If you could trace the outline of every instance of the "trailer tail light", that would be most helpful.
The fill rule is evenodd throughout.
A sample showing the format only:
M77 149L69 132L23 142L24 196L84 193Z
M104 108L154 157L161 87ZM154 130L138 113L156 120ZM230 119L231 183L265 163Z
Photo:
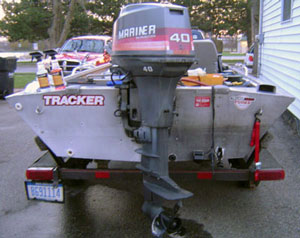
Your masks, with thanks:
M254 176L255 181L262 181L279 180L283 180L285 178L285 174L284 170L280 169L276 169L278 170L256 170Z
M110 178L110 173L105 171L98 171L100 172L95 172L95 178L98 179L106 179Z
M206 172L202 171L204 172L198 172L197 175L197 179L212 179L213 177L213 176L212 172L208 172L204 171Z
M26 176L28 180L39 180L46 181L53 180L53 167L47 168L49 167L44 167L46 168L28 168L26 171Z

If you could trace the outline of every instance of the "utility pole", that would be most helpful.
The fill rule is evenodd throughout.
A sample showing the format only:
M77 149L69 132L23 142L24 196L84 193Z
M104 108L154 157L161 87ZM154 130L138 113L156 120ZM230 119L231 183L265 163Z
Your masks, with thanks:
M251 5L251 20L252 38L252 43L253 41L255 45L254 48L254 57L252 73L253 75L257 75L258 69L258 57L259 45L257 40L256 39L256 35L258 35L259 31L259 6L260 0L251 0L252 4Z

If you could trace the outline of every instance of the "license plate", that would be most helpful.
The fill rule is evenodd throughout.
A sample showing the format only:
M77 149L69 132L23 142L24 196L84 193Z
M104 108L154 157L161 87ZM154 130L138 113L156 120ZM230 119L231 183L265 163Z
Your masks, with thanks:
M28 181L25 181L25 186L28 200L37 200L53 202L60 202L60 203L64 202L64 188L62 184L58 184L58 186L55 186L51 183L40 183Z

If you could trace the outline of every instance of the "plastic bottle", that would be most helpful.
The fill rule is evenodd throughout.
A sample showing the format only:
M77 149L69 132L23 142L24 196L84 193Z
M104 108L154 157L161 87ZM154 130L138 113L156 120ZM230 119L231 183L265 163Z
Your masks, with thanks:
M53 85L55 88L55 90L59 90L64 89L66 84L63 78L63 74L62 70L59 65L58 61L56 59L52 59L51 64L52 66L52 70L50 72L51 77L52 75Z
M36 72L37 79L39 83L40 89L40 91L44 92L45 91L50 91L50 83L48 77L48 71L46 70L42 61L41 61L37 63L37 74Z

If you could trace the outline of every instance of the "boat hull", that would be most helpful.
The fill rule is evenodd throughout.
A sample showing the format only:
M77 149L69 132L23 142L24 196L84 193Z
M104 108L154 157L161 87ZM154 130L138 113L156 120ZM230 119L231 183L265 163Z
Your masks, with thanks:
M6 97L9 104L15 108L23 119L50 149L56 156L61 157L138 162L140 161L140 155L134 151L142 147L132 139L125 134L121 117L117 117L119 88L104 86L88 86L72 85L63 90L41 93L30 93L22 92ZM180 87L176 88L175 115L169 138L169 154L177 161L186 161L193 160L195 151L206 153L212 146L224 149L224 159L241 159L248 160L253 150L250 143L256 113L262 110L261 121L261 129L260 138L264 135L268 129L285 110L294 99L288 95L278 93L262 92L255 87L238 87L217 86L213 87Z

